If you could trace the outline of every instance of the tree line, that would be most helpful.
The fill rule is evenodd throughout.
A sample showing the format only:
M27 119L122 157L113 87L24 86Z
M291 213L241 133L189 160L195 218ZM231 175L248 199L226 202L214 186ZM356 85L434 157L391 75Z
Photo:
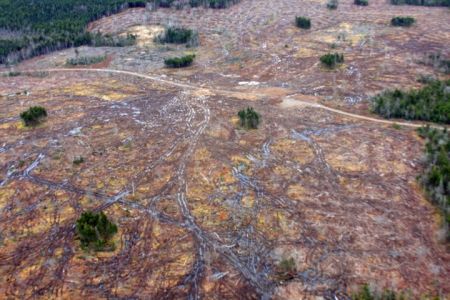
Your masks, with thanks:
M426 156L425 163L425 169L423 173L420 177L420 180L426 191L431 202L435 204L441 211L443 215L443 225L446 241L450 243L449 223L450 225L450 134L446 129L442 130L427 127L425 127L418 130L419 131L419 135L426 139L426 143L425 152Z
M386 91L376 96L372 100L372 111L386 118L402 118L410 120L417 120L430 121L440 123L450 124L450 80L444 81L435 80L418 90L403 91L398 89Z
M119 39L87 32L86 27L89 22L120 11L129 7L145 7L147 0L93 0L89 1L81 0L41 0L37 1L23 0L2 0L0 4L0 28L3 33L0 37L0 63L13 62L65 48L84 45L109 46L124 46L134 42L131 36Z
M391 4L396 5L408 5L427 6L443 6L450 7L450 0L391 0Z

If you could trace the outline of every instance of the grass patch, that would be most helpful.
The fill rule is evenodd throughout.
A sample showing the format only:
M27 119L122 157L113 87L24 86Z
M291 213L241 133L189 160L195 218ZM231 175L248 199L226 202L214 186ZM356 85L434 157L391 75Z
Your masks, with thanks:
M47 117L47 112L45 108L38 106L33 106L28 109L20 114L20 117L26 126L34 126L38 124L42 121L43 118Z
M419 120L440 123L450 124L450 80L445 81L434 81L428 84L424 87L418 90L402 91L398 89L386 91L376 96L372 100L372 111L386 118L403 118L409 120Z
M296 26L303 29L310 29L311 27L311 21L310 19L305 17L297 16L295 20Z
M351 297L352 300L405 300L409 298L405 297L401 292L400 294L395 292L396 291L389 290L385 290L381 293L377 292L371 290L367 284L362 286L358 292L352 294Z
M391 127L394 129L399 130L403 129L402 128L401 125L400 125L396 123L394 123L394 125L393 123Z
M181 57L173 57L165 59L164 62L167 67L174 68L181 68L190 66L193 62L195 57L194 53L190 55L186 55Z
M293 258L288 258L290 259L285 259L281 260L276 269L276 276L279 281L287 281L291 280L296 277L297 271L297 270L295 262Z

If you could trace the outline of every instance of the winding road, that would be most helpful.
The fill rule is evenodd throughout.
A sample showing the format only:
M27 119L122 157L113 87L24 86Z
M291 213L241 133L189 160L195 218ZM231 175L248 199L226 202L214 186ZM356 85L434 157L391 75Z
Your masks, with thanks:
M106 69L102 69L94 68L90 69L82 68L51 68L53 69L30 70L21 70L22 73L47 72L92 72L107 73L127 75L150 80L171 86L193 90L203 90L213 94L232 96L236 92L232 91L199 86L191 84L182 83L162 78L124 70ZM382 119L351 113L324 105L312 102L294 99L298 104L303 106L321 109L345 116L362 120L384 124L389 125L398 125L413 128L419 128L428 124L432 127L441 129L448 128L448 126L442 126L421 122L401 122ZM9 72L0 72L0 74L6 74ZM264 96L266 95L258 93L259 96Z

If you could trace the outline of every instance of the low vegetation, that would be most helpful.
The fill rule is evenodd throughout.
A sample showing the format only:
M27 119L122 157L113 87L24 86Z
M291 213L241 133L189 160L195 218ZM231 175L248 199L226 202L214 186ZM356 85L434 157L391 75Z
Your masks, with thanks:
M203 6L210 8L219 9L223 9L240 2L240 0L203 0ZM200 0L194 1L196 0L192 0L190 2L197 2Z
M391 25L394 26L404 27L408 27L414 24L415 23L415 19L413 17L405 16L407 17L398 16L391 19Z
M426 139L426 143L425 152L426 156L425 165L425 169L423 173L420 177L420 181L428 195L430 201L437 206L442 213L443 217L443 228L446 241L450 243L449 223L450 225L450 135L447 129L440 130L428 127L423 127L418 130L420 136Z
M340 64L344 62L344 56L343 54L335 53L329 53L320 57L320 60L322 64L329 68L333 68Z
M156 42L162 43L162 44L166 43L177 44L186 44L189 46L198 46L198 34L192 30L187 28L179 27L167 27L164 32L164 33L157 37L156 38Z
M334 10L338 8L338 0L329 0L327 3L327 8L331 10Z
M83 163L84 163L85 159L84 161L84 157L80 156L75 158L74 157L73 164L75 165L79 165Z
M450 1L448 0L391 0L391 4L396 5L408 5L427 6L445 6L449 7L450 5Z
M164 62L167 67L174 68L181 68L190 66L193 63L195 56L194 54L189 54L191 55L187 55L180 57L173 57L165 59Z
M84 212L76 222L76 229L77 235L81 243L82 249L93 249L97 251L112 250L114 249L114 245L111 242L111 238L116 234L118 230L116 225L109 220L106 215L102 212L98 213L90 212Z
M162 7L174 7L180 9L186 6L195 7L200 7L218 9L224 9L230 7L230 6L240 2L240 0L160 0L155 2L157 2L157 6Z
M410 120L417 120L430 121L440 123L450 124L450 80L445 81L434 81L428 84L424 87L418 90L402 91L398 89L386 91L376 96L372 100L372 111L386 118L402 118Z
M47 116L47 112L45 108L38 106L33 106L28 109L20 114L20 117L26 126L34 126L40 123L44 117L45 118Z
M103 35L97 33L97 34L93 35L91 41L89 45L97 47L125 47L135 45L137 36L129 33L125 36L115 36L107 34Z
M419 62L428 66L431 66L438 71L446 74L450 74L450 58L443 55L439 52L430 52L432 53L427 53L423 59L419 61Z
M21 75L23 74L19 71L9 71L8 73L4 74L4 76L9 77L16 77Z
M381 292L372 291L369 287L368 285L363 285L358 292L355 293L351 295L351 299L354 300L406 300L405 296L401 293L400 294L395 292L391 290L386 290L380 293Z
M424 84L429 84L437 80L433 75L427 74L420 74L417 79L417 82Z
M297 27L304 29L310 29L311 27L311 21L310 19L305 17L297 16L295 22Z
M354 4L356 5L363 6L368 6L369 2L368 4L368 0L354 0Z
M106 56L102 55L104 56L83 56L79 57L71 58L66 61L66 64L72 66L85 65L89 65L96 64L102 62L106 59Z
M238 112L238 116L240 121L240 126L241 126L247 129L257 129L259 125L260 121L260 116L253 108L249 107L247 108L242 110Z
M297 271L297 270L295 262L293 258L288 258L290 259L285 259L281 260L276 269L276 276L279 281L287 281L291 280L296 277Z

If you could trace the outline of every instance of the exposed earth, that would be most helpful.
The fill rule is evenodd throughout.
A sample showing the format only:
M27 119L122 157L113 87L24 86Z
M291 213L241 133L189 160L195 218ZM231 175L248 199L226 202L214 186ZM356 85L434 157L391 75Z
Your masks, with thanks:
M413 299L422 296L450 296L450 253L439 240L439 217L415 179L422 169L424 143L413 129L421 124L380 120L367 110L370 96L389 87L418 87L417 76L424 74L445 77L420 61L429 51L449 55L450 19L449 9L390 5L383 1L370 1L369 7L357 7L350 1L341 1L337 11L328 11L324 1L267 1L246 0L225 10L131 9L91 23L89 30L115 34L137 33L137 45L123 48L79 48L81 55L109 55L105 62L83 69L66 67L66 59L75 55L73 48L28 60L15 67L22 75L0 79L0 294L9 299L343 299L365 282L377 289L389 288L404 291ZM115 251L94 253L83 251L75 237L75 221L84 210L104 211L119 227ZM195 48L154 44L154 36L170 23L199 30L201 44ZM34 104L48 108L48 119L36 128L25 128L18 117L21 112ZM163 57L194 51L198 57L192 67L180 70L164 69ZM258 130L239 129L237 111L250 105L263 116ZM328 71L319 64L319 56L330 51L344 52L346 63L337 70ZM279 261L293 257L298 273L291 281L280 281L275 271ZM418 23L408 29L388 26L391 18L398 15L412 15ZM292 22L297 14L312 18L313 27L308 31L296 28ZM84 157L84 164L74 165L76 157Z

